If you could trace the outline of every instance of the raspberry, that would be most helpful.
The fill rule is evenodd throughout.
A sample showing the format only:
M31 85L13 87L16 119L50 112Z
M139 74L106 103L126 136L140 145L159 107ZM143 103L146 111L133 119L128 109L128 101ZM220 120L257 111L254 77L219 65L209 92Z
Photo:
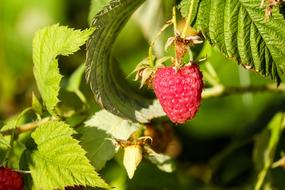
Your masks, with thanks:
M153 81L153 85L154 91L164 111L169 118L172 122L182 124L194 117L199 108L201 99L201 95L203 86L202 75L197 64L191 64L193 65L181 67L177 72L174 67L169 67L161 68L156 71L155 76Z
M21 174L12 170L8 168L0 167L0 190L22 190L24 186L23 180Z

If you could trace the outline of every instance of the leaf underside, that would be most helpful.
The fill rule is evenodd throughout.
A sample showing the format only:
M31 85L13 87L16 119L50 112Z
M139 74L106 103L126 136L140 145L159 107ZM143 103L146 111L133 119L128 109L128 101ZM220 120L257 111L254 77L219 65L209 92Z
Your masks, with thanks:
M272 79L279 83L283 80L285 68L285 50L284 46L285 42L285 21L282 14L279 13L278 7L274 8L272 17L267 21L265 18L264 8L260 8L260 0L195 0L194 5L198 3L198 6L194 6L194 10L192 16L194 27L201 31L205 37L209 40L211 44L221 51L226 57L233 59L247 69L252 70ZM181 4L181 11L183 16L187 17L189 3L184 3L191 0L183 0L184 4Z
M86 155L91 162L91 163L95 168L98 171L102 169L105 165L107 161L113 158L117 150L117 148L111 137L104 131L94 127L87 127L85 126L80 129L79 133L81 134L80 143L83 148L87 151L87 155Z
M128 140L132 133L136 131L140 126L138 123L134 123L130 121L122 119L122 118L115 115L105 110L101 110L101 111L95 113L89 120L85 122L85 125L89 127L93 127L104 131L108 134L112 136L113 138L123 140Z
M141 122L147 122L153 118L165 115L158 101L156 100L148 99L138 94L130 87L118 68L118 62L112 57L111 52L114 42L120 31L134 11L145 1L143 0L112 0L104 9L97 14L92 23L92 26L96 26L96 30L89 40L87 45L86 78L89 83L97 101L102 107L111 112L122 117Z

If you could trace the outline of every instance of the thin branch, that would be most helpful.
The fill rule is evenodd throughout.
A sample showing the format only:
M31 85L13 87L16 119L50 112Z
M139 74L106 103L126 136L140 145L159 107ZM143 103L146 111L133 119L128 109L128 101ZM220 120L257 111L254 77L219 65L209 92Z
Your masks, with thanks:
M24 132L30 131L47 122L50 120L50 117L47 117L41 120L25 124L20 126L15 129L13 127L13 129L9 129L4 131L0 131L0 135L1 134L4 136L11 135L14 131L15 130L15 133L18 134Z
M217 85L213 87L205 89L204 90L202 94L202 98L207 99L207 98L211 98L225 96L236 94L249 93L267 92L278 93L285 93L285 84L281 84L278 88L276 85L277 84L266 84L268 85L254 86L243 86L239 87L229 86L226 87L222 85Z

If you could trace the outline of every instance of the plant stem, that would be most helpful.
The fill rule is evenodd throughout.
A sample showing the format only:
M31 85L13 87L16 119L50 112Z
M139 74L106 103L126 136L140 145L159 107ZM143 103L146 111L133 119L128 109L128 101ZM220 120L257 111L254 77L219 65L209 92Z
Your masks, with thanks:
M190 21L193 10L194 4L194 0L191 0L190 3L189 11L188 14L186 22L182 32L181 37L184 38L186 37L186 33L189 25L190 25Z
M174 36L176 37L177 26L176 19L176 8L177 7L173 6L172 13L172 19L174 31ZM179 65L177 57L176 48L177 50L176 43L174 43L175 49L175 64L174 64L176 68L179 68Z
M24 132L30 131L47 122L51 119L50 117L46 117L41 120L29 123L23 125L13 129L9 129L4 131L0 131L0 133L4 136L10 135L14 133L14 131L16 135L17 134Z
M284 93L285 91L285 84L282 84L278 87L276 87L276 84L266 84L268 85L254 86L243 86L239 87L229 86L226 87L222 85L217 85L213 87L205 89L204 90L202 94L202 98L206 99L209 98L219 97L231 95L235 94L250 93L265 92L280 93Z
M172 20L174 31L174 35L176 35L177 28L176 13L176 8L177 7L173 6L172 11Z

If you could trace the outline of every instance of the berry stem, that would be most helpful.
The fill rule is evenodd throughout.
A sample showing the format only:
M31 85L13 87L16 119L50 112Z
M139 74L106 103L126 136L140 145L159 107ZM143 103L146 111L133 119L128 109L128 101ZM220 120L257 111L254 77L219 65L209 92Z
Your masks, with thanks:
M177 27L176 14L176 8L177 7L173 6L172 13L172 19L174 31L174 36L176 36ZM177 57L176 48L177 48L175 43L174 42L175 50L175 60L174 62L175 68L179 68L179 62Z
M194 4L194 0L191 0L190 3L189 11L188 14L185 25L182 32L181 37L184 38L186 37L186 33L189 25L190 25L190 21L193 10Z
M27 123L21 126L17 127L13 128L15 129L10 129L3 131L0 132L3 136L12 135L14 134L12 133L18 134L24 132L30 131L47 122L51 119L50 117L46 117L41 120L29 123Z

